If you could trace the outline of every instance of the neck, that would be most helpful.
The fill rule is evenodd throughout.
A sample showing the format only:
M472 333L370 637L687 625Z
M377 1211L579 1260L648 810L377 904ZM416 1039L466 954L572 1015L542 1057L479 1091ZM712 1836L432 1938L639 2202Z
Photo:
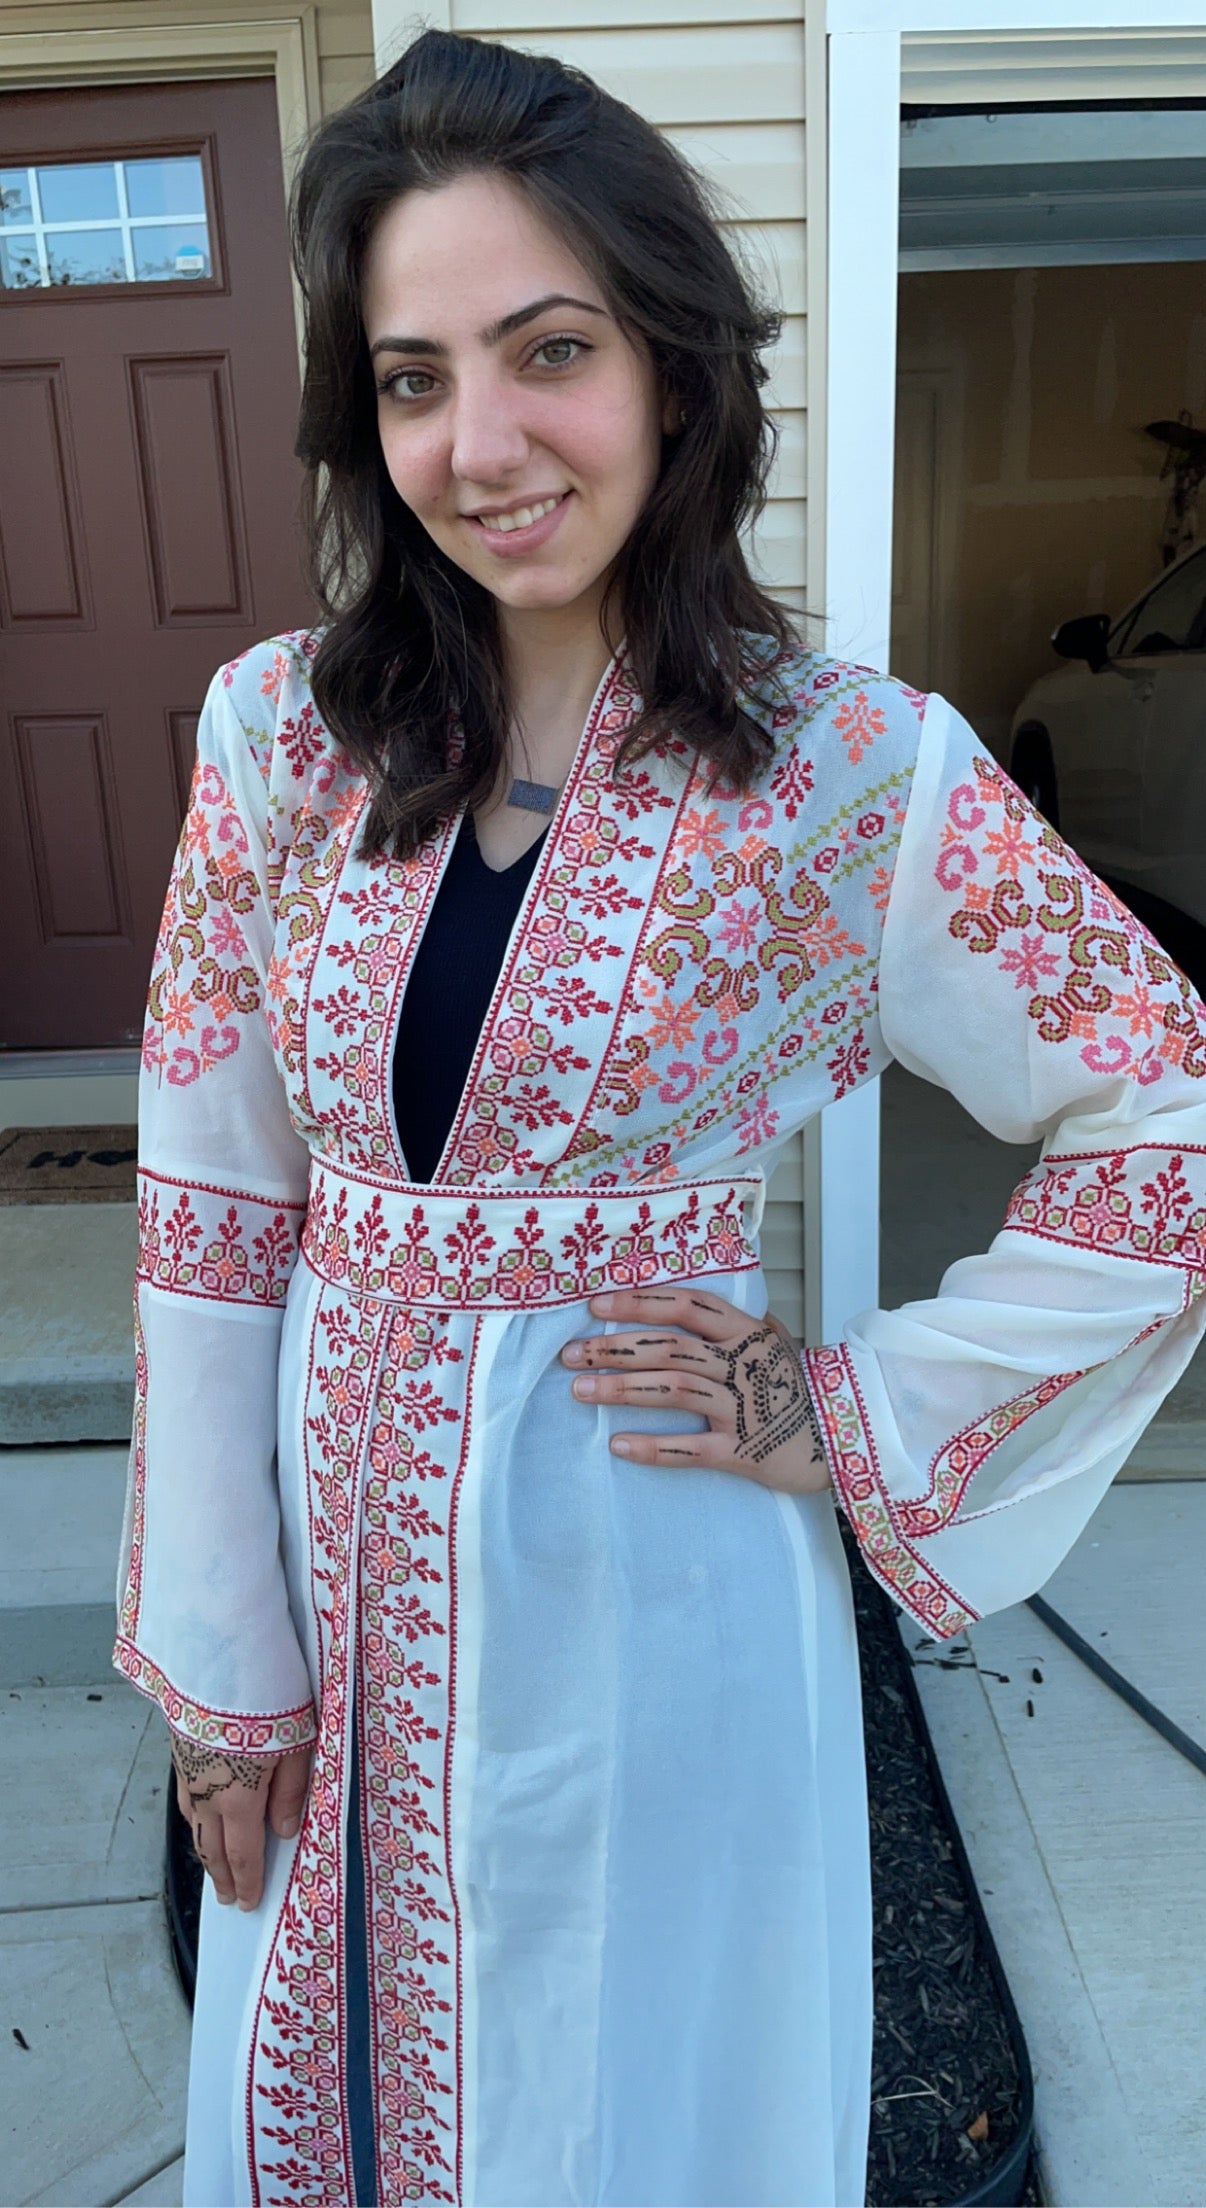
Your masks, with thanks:
M605 670L619 642L619 633L600 624L601 586L567 607L544 609L499 608L504 661L515 728L518 734L515 771L552 782L560 780L573 755L585 717Z

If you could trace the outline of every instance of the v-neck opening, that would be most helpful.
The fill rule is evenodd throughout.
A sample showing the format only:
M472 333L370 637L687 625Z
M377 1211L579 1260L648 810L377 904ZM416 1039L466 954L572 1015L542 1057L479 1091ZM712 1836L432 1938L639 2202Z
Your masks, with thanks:
M459 832L462 837L467 836L476 854L478 862L485 872L497 879L504 879L533 858L533 853L538 856L541 846L549 834L552 823L552 815L538 835L531 840L514 860L500 868L493 867L486 858L478 837L475 817L467 810L463 815Z
M584 719L574 757L545 832L537 839L538 853L510 931L465 1080L445 1142L429 1182L414 1183L401 1141L394 1108L392 1072L406 987L465 816L465 806L447 821L436 865L436 877L420 923L409 944L404 973L392 1008L386 1047L384 1088L396 1165L406 1186L440 1189L460 1131L466 1100L471 1092L481 1064L483 1048L497 1012L517 942L521 938L571 796L576 787L587 750L593 740L603 705L618 679L625 660L626 642L622 639L603 672Z

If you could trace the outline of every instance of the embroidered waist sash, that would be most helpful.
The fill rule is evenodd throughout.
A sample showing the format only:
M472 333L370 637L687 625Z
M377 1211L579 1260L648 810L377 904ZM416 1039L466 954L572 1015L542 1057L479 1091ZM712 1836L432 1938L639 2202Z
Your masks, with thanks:
M578 1301L607 1289L680 1282L711 1273L744 1271L758 1265L757 1235L765 1202L765 1181L756 1175L687 1181L642 1189L440 1191L438 1187L385 1185L314 1158L301 1249L309 1266L318 1276L359 1296L440 1310L529 1309Z

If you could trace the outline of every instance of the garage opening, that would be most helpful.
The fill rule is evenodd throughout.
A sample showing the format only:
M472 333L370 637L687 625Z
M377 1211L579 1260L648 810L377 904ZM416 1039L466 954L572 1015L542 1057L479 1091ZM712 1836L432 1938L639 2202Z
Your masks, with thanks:
M1201 991L1206 983L1206 102L1190 101L903 108L891 671L918 688L944 693L1070 844L1148 927ZM996 1142L948 1097L894 1068L884 1080L882 1294L887 1303L933 1292L945 1266L970 1248L986 1248L1030 1154ZM1132 1457L1126 1476L1193 1474L1206 1460L1206 1362L1199 1356Z

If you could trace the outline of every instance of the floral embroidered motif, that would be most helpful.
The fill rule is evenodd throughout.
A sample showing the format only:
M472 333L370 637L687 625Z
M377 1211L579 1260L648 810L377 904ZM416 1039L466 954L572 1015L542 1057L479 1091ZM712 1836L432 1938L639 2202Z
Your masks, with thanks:
M308 1264L322 1278L360 1295L379 1296L443 1312L458 1309L509 1309L578 1301L606 1287L633 1286L750 1269L758 1262L743 1210L760 1210L763 1186L759 1180L700 1185L682 1184L641 1195L604 1193L594 1200L543 1193L532 1199L484 1195L476 1200L411 1191L384 1195L381 1189L315 1166L302 1244Z
M1010 1228L1085 1249L1183 1268L1189 1273L1188 1296L1196 1296L1206 1290L1206 1152L1162 1151L1145 1143L1121 1152L1074 1154L1049 1153L1022 1179L1011 1200L1004 1224ZM1186 1157L1192 1157L1196 1181L1191 1185L1185 1171Z
M871 706L866 692L860 689L851 702L840 706L834 718L834 725L843 740L850 763L857 766L875 738L884 734L887 728L886 716L880 708Z
M1206 1024L1195 992L1149 933L1058 837L993 761L977 755L972 762L976 782L959 784L950 792L934 876L942 890L962 900L948 921L949 933L975 954L994 958L1016 987L1030 992L1027 1011L1044 1043L1074 1042L1085 1065L1094 1073L1124 1075L1150 1087L1171 1065L1193 1080L1206 1077Z
M346 2025L340 1952L344 1917L344 1852L341 1825L347 1746L349 1622L355 1500L384 1328L380 1305L356 1307L320 1297L314 1316L304 1427L312 1529L311 1603L319 1638L319 1712L317 1741L302 1826L255 2016L247 2088L248 2135L253 2156L253 2197L261 2208L295 2208L300 2197L316 2208L344 2208L353 2195L346 2130L343 2076Z
M241 924L260 896L245 829L218 766L198 759L153 961L142 1053L143 1065L176 1087L191 1084L238 1049L242 1024L260 1010L260 986Z
M183 1695L156 1664L123 1635L116 1640L115 1662L135 1689L157 1703L172 1731L218 1754L277 1754L304 1746L314 1738L314 1710L310 1702L292 1711L280 1713L230 1713L211 1710Z
M828 1461L834 1482L870 1569L888 1592L926 1632L940 1640L956 1635L975 1619L976 1613L958 1598L933 1567L912 1547L900 1521L900 1510L885 1487L853 1367L843 1345L806 1350L803 1355L810 1393L824 1428Z
M575 1054L583 1074L603 1060L620 1010L635 916L648 905L648 890L671 824L683 805L690 776L677 767L678 796L663 788L648 762L641 761L614 780L614 757L638 702L625 666L617 662L600 690L572 773L528 892L532 916L527 930L517 930L498 982L449 1143L442 1178L452 1185L527 1174L543 1175L558 1156L574 1153L573 1129L592 1098L589 1083L516 1082L512 1069L497 1063L495 1035L512 1020L543 1029L573 1006ZM580 976L587 988L569 993ZM536 1071L556 1071L548 1061Z
M139 1173L139 1277L158 1289L220 1302L282 1306L297 1254L305 1206L294 1202L282 1204L244 1192L169 1180L144 1168Z
M470 1392L476 1333L466 1322L438 1322L419 1352L411 1313L392 1316L368 1445L360 1571L362 1630L361 1676L364 1717L367 1914L373 1950L377 2162L382 2208L413 2201L453 2202L460 2199L460 1921L449 1825L455 1721L456 1627L456 1518L470 1439ZM421 1446L422 1432L447 1425L457 1430L453 1448L438 1456ZM410 1377L427 1362L449 1378Z

